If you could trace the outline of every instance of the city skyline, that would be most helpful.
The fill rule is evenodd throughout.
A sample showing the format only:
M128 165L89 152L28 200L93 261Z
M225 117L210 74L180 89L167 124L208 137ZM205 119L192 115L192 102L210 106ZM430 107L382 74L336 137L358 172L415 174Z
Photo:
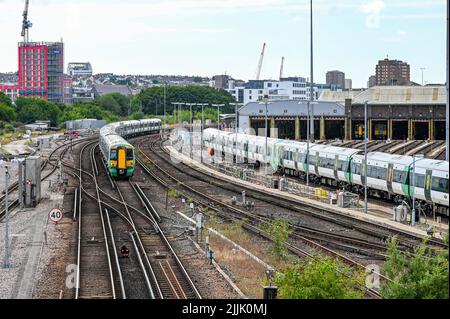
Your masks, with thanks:
M281 62L281 56L285 57L285 76L300 76L309 77L309 1L273 0L228 1L202 0L182 1L178 0L146 2L142 0L131 1L127 4L117 1L67 1L63 3L53 0L31 1L29 17L33 24L30 33L30 41L57 41L62 37L65 43L65 66L72 61L91 61L95 73L138 74L179 74L209 76L225 73L235 78L247 80L255 78L257 63L263 42L268 43L260 78L277 80ZM414 0L370 1L347 0L337 3L315 0L314 4L314 81L325 83L325 72L336 69L345 72L346 78L353 79L353 87L365 87L369 76L375 74L375 67L378 61L387 57L405 61L411 65L411 81L421 83L422 68L424 68L424 83L445 83L445 48L446 2L441 0L419 1ZM0 11L9 13L0 17L0 27L8 32L2 32L2 49L0 53L0 72L17 72L17 44L20 40L23 1L0 0ZM107 3L108 8L105 14L101 14Z

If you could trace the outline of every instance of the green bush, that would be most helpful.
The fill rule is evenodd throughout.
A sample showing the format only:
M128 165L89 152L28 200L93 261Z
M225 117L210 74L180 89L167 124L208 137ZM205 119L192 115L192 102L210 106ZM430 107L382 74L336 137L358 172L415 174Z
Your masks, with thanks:
M299 263L284 270L276 274L274 282L279 288L279 298L288 299L361 299L364 295L365 274L362 272L356 272L347 266L335 259L317 256L318 257L307 257L299 261Z
M387 281L382 284L382 294L385 298L408 299L449 299L449 258L448 249L444 249L436 252L426 249L426 240L419 246L411 256L402 253L398 248L397 238L393 237L389 242L387 257L384 267L384 271L387 277L394 281ZM448 236L446 241L448 242Z

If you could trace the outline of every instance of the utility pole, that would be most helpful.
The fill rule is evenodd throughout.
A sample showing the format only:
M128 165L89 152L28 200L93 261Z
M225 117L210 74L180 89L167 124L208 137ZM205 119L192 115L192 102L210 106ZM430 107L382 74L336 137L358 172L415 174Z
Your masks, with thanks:
M223 104L212 104L213 107L217 107L217 113L218 111L217 120L218 120L217 125L217 129L220 130L220 107L222 107L225 105Z
M240 106L243 104L239 103L229 103L229 105L234 105L235 107L235 125L234 129L235 133L235 154L236 164L237 162L237 142L238 124L238 106Z
M449 120L450 116L449 109L449 42L448 38L449 34L448 35L449 21L449 6L447 1L447 25L446 30L447 34L446 39L446 161L450 161L449 154L449 147L450 149L449 140Z
M307 104L307 142L306 161L306 185L309 186L309 162L310 144L310 101L308 101Z
M265 175L267 175L267 164L268 166L267 160L267 156L268 138L267 130L268 128L268 96L267 94L264 98L265 102L265 154L264 158L265 162Z
M166 80L164 83L164 129L163 131L165 136L166 132Z
M310 0L310 100L312 103L314 99L313 96L314 92L313 85L314 80L313 79L313 13L312 0ZM311 140L314 141L314 108L311 102L311 123L310 127L312 135Z
M5 201L4 199L5 205L5 252L4 263L3 268L10 268L9 253L9 221L8 200L8 179L9 177L8 166L5 165L5 183L4 187L5 191Z
M367 201L367 150L367 135L368 137L367 130L367 106L368 102L366 99L365 103L364 114L365 114L364 119L364 211L367 215L368 212Z

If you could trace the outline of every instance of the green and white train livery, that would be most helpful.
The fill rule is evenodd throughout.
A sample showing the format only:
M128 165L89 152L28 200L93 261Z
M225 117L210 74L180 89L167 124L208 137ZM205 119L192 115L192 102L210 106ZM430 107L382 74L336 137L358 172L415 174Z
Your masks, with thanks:
M282 173L302 177L309 171L310 177L314 182L343 188L359 193L363 192L364 178L367 173L367 184L370 195L377 197L391 199L398 203L404 200L411 200L412 195L430 209L434 208L440 214L449 216L449 161L422 158L416 160L415 185L412 185L413 173L413 157L377 152L369 152L367 156L367 170L364 166L364 152L355 149L310 143L309 157L309 166L307 159L307 143L271 138L267 138L267 157L264 156L265 142L265 137L245 134L220 131L216 129L204 129L203 134L203 151L207 151L207 155L219 156L221 159L237 157L245 162L266 163ZM182 137L182 142L189 142L189 137ZM190 134L180 130L180 134Z
M100 130L100 136L99 143L101 152L110 176L116 178L128 178L133 176L135 167L135 151L133 146L125 140L125 138L135 136L155 133L159 133L161 128L161 120L157 119L144 119L146 120L134 121L125 121L113 123L105 126Z

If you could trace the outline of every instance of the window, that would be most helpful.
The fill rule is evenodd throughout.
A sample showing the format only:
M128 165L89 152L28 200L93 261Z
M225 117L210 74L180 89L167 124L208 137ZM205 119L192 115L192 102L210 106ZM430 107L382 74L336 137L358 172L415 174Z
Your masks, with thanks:
M370 166L368 166L367 172L367 176L373 178L382 180L386 180L387 178L387 169L382 167Z
M134 156L133 155L133 149L127 149L126 152L126 159L129 160L133 160Z
M415 177L415 186L417 187L424 188L425 184L425 175L421 174L417 174L416 172L414 179Z
M325 168L330 169L334 169L335 163L335 159L331 158L320 157L319 162L319 166Z
M409 182L409 176L408 172L404 171L396 170L394 170L393 177L393 182L401 183L404 184L408 184Z
M267 87L272 87L272 83L267 83Z
M338 169L339 171L343 171L343 172L347 171L348 167L348 161L340 160L338 160Z
M361 175L362 165L361 163L356 163L352 162L351 165L351 171L352 173L357 175Z
M445 178L437 177L432 177L432 182L431 189L434 191L449 193L449 180Z
M117 150L111 150L110 156L110 160L117 160Z

